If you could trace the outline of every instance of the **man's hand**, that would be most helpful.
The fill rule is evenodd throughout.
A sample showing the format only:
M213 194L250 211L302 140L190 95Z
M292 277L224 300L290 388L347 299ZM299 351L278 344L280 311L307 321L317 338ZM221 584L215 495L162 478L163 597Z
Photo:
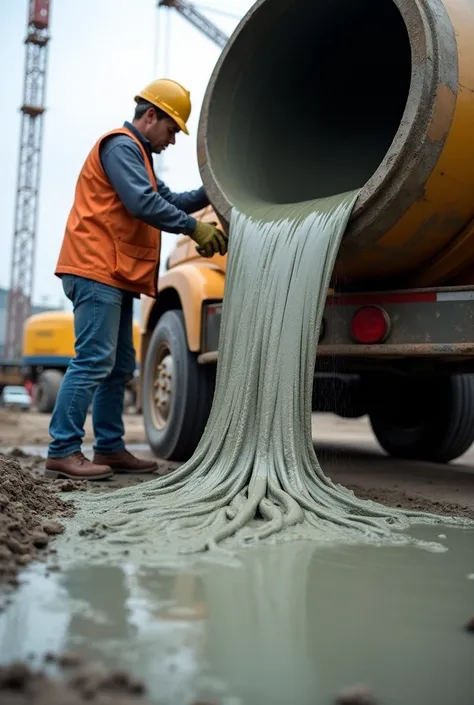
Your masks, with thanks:
M224 233L217 229L216 223L208 223L201 221L197 221L195 230L189 235L197 244L196 250L202 257L211 257L215 254L225 255L227 252L228 240Z

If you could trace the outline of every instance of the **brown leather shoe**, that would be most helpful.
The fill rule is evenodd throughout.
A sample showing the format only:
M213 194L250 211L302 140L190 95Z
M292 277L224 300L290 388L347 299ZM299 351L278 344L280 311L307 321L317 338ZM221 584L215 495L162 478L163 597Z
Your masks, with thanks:
M151 460L144 460L137 458L125 449L112 453L101 453L95 452L93 460L94 463L108 465L117 473L148 473L152 472L158 468L157 463Z
M79 451L77 451L68 456L61 458L47 458L45 466L45 477L52 479L56 479L62 477L75 480L102 480L113 476L113 471L109 465L92 463Z

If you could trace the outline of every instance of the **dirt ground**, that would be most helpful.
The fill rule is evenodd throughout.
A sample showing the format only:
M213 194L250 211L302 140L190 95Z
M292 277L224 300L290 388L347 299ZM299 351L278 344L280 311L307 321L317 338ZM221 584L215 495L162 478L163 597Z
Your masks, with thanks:
M16 586L20 570L31 561L44 558L54 547L49 547L50 538L63 529L60 523L55 527L48 519L60 519L74 511L67 494L74 490L102 493L145 482L174 470L178 465L160 460L156 473L130 476L122 474L101 482L74 481L61 479L52 481L44 478L44 459L47 449L49 420L47 416L33 413L3 413L0 419L0 582ZM474 518L474 449L453 465L437 465L429 463L404 462L387 457L378 446L365 420L347 421L328 415L320 414L313 417L313 437L324 471L334 480L353 490L357 496L391 506ZM125 416L126 440L129 448L142 457L150 457L151 453L146 443L141 416ZM91 424L89 418L84 447L86 454L90 453L93 440Z
M95 492L112 491L117 488L147 481L159 474L171 473L177 464L160 462L157 474L128 477L121 475L102 482L89 483L66 480L49 481L43 478L44 457L49 439L48 416L34 413L6 413L0 409L0 581L14 589L18 583L17 573L28 563L55 553L54 545L49 547L49 540L64 529L59 519L70 514L74 509L68 499L68 491L78 489ZM313 418L313 434L318 455L325 471L333 480L351 488L359 496L376 500L386 505L474 517L474 449L450 466L425 463L403 462L389 458L380 450L365 420L347 421L323 413ZM68 703L74 705L87 702L132 704L149 703L143 685L130 674L121 671L111 672L96 663L89 664L70 662L63 657L55 661L64 670L60 678L57 672L51 672L47 663L33 664L24 662L0 667L0 704L34 705ZM150 456L140 415L125 416L126 440L129 448L142 457ZM375 703L370 694L351 691L336 700L341 703ZM93 440L91 422L88 418L84 450L89 454ZM0 605L0 612L9 606L8 594L6 602Z
M0 454L0 583L7 583L14 586L18 584L17 574L23 567L36 558L48 554L48 546L52 536L62 533L65 527L56 519L73 515L73 506L71 502L65 501L55 491L51 483L41 477L35 477L32 473L28 472L13 458Z
M45 445L50 442L48 428L50 419L50 415L33 412L25 413L0 409L0 446ZM126 438L129 443L145 443L145 438L143 428L143 423L141 415L125 415L126 425ZM91 416L89 415L86 424L86 432L85 443L93 443L93 436Z
M474 518L474 447L460 459L449 465L395 460L386 456L379 447L372 434L367 420L344 420L329 414L318 414L313 417L313 433L317 452L325 471L333 480L353 489L357 495L379 501L387 505L431 511L442 514L455 514ZM43 460L38 454L44 454L49 438L48 431L49 417L43 414L31 413L13 413L0 410L0 452L8 452L15 447L23 447L28 453L27 457L17 457L22 466L40 475L43 469ZM142 457L152 456L146 445L142 416L137 415L125 415L126 441L133 452ZM137 476L116 476L110 480L98 483L80 483L84 489L100 492L113 490L119 487L143 482L152 479L154 475ZM86 456L93 441L92 426L90 416L87 421L85 444ZM176 468L176 464L160 461L158 474L165 474ZM77 487L76 483L62 481L58 486L63 492Z

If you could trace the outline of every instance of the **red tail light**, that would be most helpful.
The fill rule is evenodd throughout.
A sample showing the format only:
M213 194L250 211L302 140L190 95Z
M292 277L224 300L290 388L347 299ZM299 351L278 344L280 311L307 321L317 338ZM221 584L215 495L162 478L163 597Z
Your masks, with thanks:
M355 341L362 344L374 344L384 342L389 335L391 325L390 318L385 310L378 306L364 306L357 311L352 318L351 327L351 334Z

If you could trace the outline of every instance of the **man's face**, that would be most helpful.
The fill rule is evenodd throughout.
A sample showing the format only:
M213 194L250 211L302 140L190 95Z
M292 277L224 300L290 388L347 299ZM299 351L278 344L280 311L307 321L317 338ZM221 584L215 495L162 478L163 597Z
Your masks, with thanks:
M165 150L170 144L174 146L176 134L180 131L178 126L173 119L167 116L160 118L153 112L148 130L147 138L149 139L151 145L152 151L159 154Z

